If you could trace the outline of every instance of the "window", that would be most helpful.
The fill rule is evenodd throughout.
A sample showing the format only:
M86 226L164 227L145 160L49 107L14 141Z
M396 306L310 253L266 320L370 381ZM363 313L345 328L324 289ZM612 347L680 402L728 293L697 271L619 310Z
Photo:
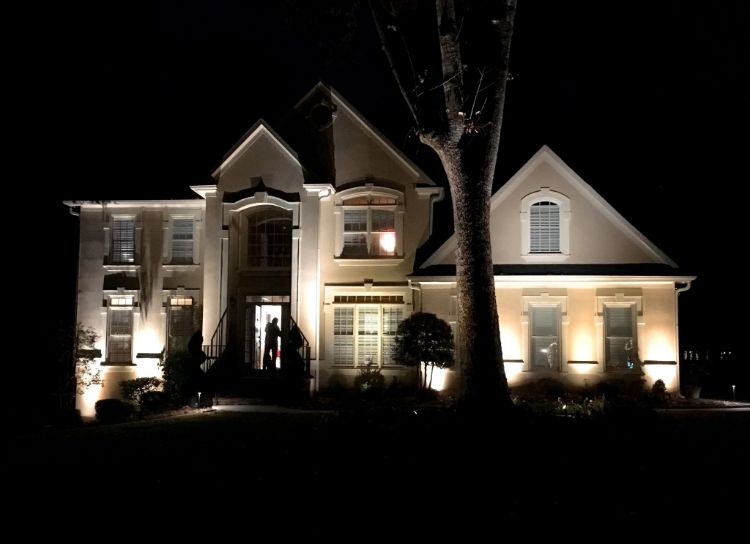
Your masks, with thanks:
M135 262L135 220L131 218L114 218L112 224L112 263L117 264L126 264Z
M636 368L637 350L637 339L634 333L635 327L633 305L626 306L605 306L604 311L605 333L605 355L606 369L615 371L622 370L626 371Z
M292 212L278 208L266 208L249 215L247 219L247 267L290 267L292 252Z
M392 351L397 329L403 318L404 312L402 307L378 305L337 306L334 311L334 364L342 366L385 366L398 364L392 359ZM387 299L392 297L382 297Z
M402 254L403 217L403 194L399 191L367 184L364 188L350 189L336 195L337 226L338 230L335 254L337 258L348 259L392 258Z
M530 340L531 370L560 370L560 306L532 306L529 308L530 314Z
M534 204L530 207L530 253L560 253L560 208L557 204L547 201L542 201Z
M171 297L169 301L168 312L168 348L169 352L182 351L186 350L189 341L194 331L193 318L193 299L190 297Z
M395 255L396 244L395 223L395 199L382 197L357 197L343 201L344 209L344 248L341 256L353 258L363 258Z
M193 264L194 260L194 242L193 238L194 234L194 219L173 219L172 224L172 239L171 243L172 255L171 264Z
M107 362L110 364L128 364L132 362L133 296L112 296L109 300L108 325L107 336Z
M564 262L570 255L570 230L571 210L570 199L563 194L548 188L541 188L540 190L529 194L521 200L521 217L522 227L521 254L526 262Z

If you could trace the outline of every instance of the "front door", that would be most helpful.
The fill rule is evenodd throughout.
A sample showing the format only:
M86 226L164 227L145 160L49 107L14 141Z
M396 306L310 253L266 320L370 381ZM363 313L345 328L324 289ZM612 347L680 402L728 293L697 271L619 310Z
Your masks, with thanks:
M288 331L289 311L289 296L246 296L244 334L245 338L244 361L248 369L259 370L263 369L263 355L266 349L265 342L265 328L274 318L278 319L277 323L282 332L282 338L285 338ZM279 339L279 348L273 355L275 368L279 370L281 363L281 350L284 343Z

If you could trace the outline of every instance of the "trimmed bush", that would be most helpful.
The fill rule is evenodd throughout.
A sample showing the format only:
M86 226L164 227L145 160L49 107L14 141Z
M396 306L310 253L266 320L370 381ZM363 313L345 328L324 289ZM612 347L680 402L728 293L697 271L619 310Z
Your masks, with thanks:
M104 399L96 402L95 407L96 419L104 423L120 423L128 420L134 412L134 408L132 404L118 399Z
M160 413L170 409L174 406L173 405L169 397L166 393L159 391L149 391L142 394L140 398L140 409L142 414L151 414Z

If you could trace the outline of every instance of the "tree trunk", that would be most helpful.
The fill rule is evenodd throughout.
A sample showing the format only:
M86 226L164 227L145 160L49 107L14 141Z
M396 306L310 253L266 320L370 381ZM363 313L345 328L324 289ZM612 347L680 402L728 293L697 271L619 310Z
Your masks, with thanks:
M456 272L458 315L456 349L461 371L461 399L468 408L493 411L510 407L511 403L504 370L495 292L490 237L490 200L497 158L508 74L509 52L517 0L486 2L460 2L456 0L435 0L440 59L440 84L420 95L404 85L393 55L387 54L390 67L418 125L421 141L437 153L447 176L453 200L454 228L457 241ZM378 29L384 48L388 49L388 40L382 24ZM438 89L442 100L425 101L431 91ZM415 107L420 100L428 107ZM399 25L389 25L389 30L399 29ZM377 13L373 10L375 21L379 25Z
M466 150L454 149L449 151L441 150L439 154L449 181L453 202L455 233L457 240L456 263L456 282L458 307L456 348L461 370L461 390L463 400L468 407L481 409L504 408L511 404L504 370L494 280L490 232L490 210L491 182L471 177L466 173L478 170L466 166Z

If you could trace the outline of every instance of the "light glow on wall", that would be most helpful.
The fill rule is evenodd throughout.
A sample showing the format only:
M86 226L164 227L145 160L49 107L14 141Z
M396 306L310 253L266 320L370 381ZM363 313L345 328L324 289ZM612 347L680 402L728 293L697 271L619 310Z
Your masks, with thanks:
M101 385L93 385L88 387L83 394L77 396L77 407L80 411L81 415L87 417L91 417L95 416L95 403L102 398L103 388L103 384ZM106 374L102 377L105 381L107 379Z
M505 360L521 360L522 358L520 344L517 336L511 333L505 332L501 326L501 338L503 355Z
M674 339L670 334L669 336L662 334L654 334L650 336L643 352L644 353L643 360L666 361L672 361L676 360L676 355L674 351Z
M677 373L678 367L676 364L664 362L666 364L651 363L643 366L648 388L650 389L657 380L661 379L664 383L668 391L673 392L676 390L677 384Z
M396 244L396 240L395 233L391 232L385 232L380 235L380 244L385 253L389 254L393 254L395 250Z
M599 364L592 364L592 362L586 362L568 361L568 368L571 373L578 374L593 374L599 372Z
M135 335L134 344L134 358L136 353L160 353L164 348L164 343L159 332L152 327L145 327ZM140 378L145 377L161 377L161 370L159 366L159 359L155 358L140 358L133 361L137 364L136 371L136 377Z
M523 361L505 361L504 364L505 375L509 385L515 385L519 383L521 378L521 374L523 369Z
M442 391L446 388L447 382L447 378L449 371L448 369L443 369L435 367L432 373L432 377L431 388L436 391ZM430 369L428 366L427 373L427 379L428 385L430 382Z
M577 361L591 361L596 359L595 352L595 341L590 334L588 334L584 331L579 331L573 338L571 342L571 359Z

